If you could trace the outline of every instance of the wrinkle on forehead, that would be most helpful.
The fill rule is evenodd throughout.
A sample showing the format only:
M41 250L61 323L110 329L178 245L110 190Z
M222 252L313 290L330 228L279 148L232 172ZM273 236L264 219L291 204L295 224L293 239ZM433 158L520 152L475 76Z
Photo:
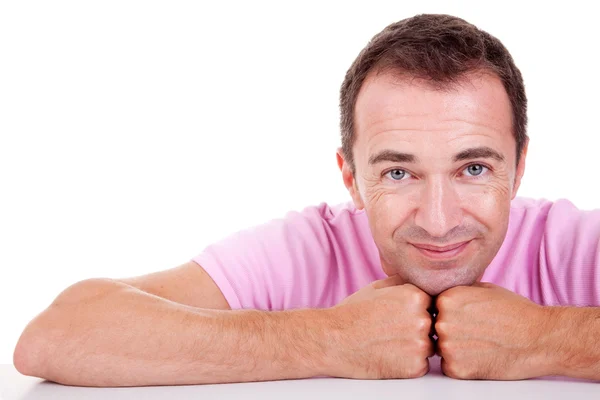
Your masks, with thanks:
M371 154L383 147L378 143L385 142L390 145L385 147L389 147L400 148L404 146L415 148L422 147L418 145L426 145L433 142L427 137L427 133L419 132L415 132L415 130L409 130L410 132L400 137L394 134L399 130L392 130L379 132L371 136L366 144L366 154ZM476 137L478 144L493 146L496 135L477 132L470 132L463 134L450 134L445 137L445 144L450 145L459 141L458 148L462 142L473 142ZM389 140L384 136L389 136ZM445 153L447 149L443 149Z
M512 135L512 115L509 99L499 78L489 74L473 77L470 85L464 85L448 91L434 90L425 84L406 81L402 82L390 74L369 77L358 96L356 104L356 124L357 140L369 139L371 135L390 130L405 131L426 131L492 130L497 135Z

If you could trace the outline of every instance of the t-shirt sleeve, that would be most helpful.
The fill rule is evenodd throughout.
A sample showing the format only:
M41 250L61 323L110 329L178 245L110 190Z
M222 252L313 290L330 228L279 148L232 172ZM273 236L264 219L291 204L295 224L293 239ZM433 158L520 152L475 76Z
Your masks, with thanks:
M336 254L331 250L336 239L327 220L322 217L321 210L327 206L323 203L319 206L306 207L302 212L290 211L282 218L274 219L266 223L236 232L208 246L192 260L204 268L221 290L232 309L281 310L295 308L313 308L333 305L335 299L331 297L330 285L334 282L336 270Z
M587 306L600 306L600 209L588 211L580 210L567 200L558 200L553 204L548 213L542 238L539 257L541 278L550 284L558 301L562 305Z

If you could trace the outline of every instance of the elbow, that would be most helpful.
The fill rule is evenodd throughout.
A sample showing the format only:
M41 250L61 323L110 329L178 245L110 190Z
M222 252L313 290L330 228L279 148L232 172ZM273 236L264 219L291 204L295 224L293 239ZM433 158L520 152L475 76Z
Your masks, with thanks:
M93 297L108 293L115 288L115 283L112 279L98 279L90 279L78 282L72 285L59 294L52 304L45 310L39 314L27 325L19 338L13 353L13 363L18 372L24 375L39 377L45 379L50 379L48 375L53 375L51 370L59 360L55 358L56 354L52 355L65 339L69 326L69 315L73 305L83 305Z
M30 376L43 377L43 368L45 361L45 350L47 346L41 342L46 339L39 332L37 323L43 315L40 315L29 323L21 335L14 350L13 357L13 362L14 366L21 374Z
M47 379L47 372L48 362L51 356L51 350L59 346L58 340L61 338L64 327L60 327L60 311L50 306L29 322L21 334L18 340L13 353L13 363L18 372L24 375L33 376Z

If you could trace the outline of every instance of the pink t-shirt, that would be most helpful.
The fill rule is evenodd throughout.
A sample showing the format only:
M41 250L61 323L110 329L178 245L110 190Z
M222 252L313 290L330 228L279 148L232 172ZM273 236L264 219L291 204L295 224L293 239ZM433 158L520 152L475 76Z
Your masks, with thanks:
M350 201L332 206L323 203L297 211L290 211L285 216L251 228L239 231L209 246L192 259L204 268L221 290L232 309L281 310L299 308L325 308L333 306L369 283L387 277L381 268L378 250L374 242L364 210L357 210ZM600 209L591 211L580 210L567 200L551 201L517 198L512 202L507 235L498 253L485 271L481 281L494 283L543 305L600 306Z

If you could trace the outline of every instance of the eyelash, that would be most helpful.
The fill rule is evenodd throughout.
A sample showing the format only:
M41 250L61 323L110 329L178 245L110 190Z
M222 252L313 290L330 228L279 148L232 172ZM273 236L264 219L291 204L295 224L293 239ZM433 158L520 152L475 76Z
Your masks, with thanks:
M466 176L473 179L477 179L485 175L487 171L488 172L492 172L492 168L484 164L480 163L472 163L465 166L461 169L461 172L464 171L471 166L476 165L478 165L486 169L482 172L482 174L475 176ZM399 170L404 172L409 175L412 176L413 174L406 170L401 168L392 168L383 173L382 176L386 175L390 172ZM407 179L404 178L399 180L389 179L392 181L397 182L401 182Z

